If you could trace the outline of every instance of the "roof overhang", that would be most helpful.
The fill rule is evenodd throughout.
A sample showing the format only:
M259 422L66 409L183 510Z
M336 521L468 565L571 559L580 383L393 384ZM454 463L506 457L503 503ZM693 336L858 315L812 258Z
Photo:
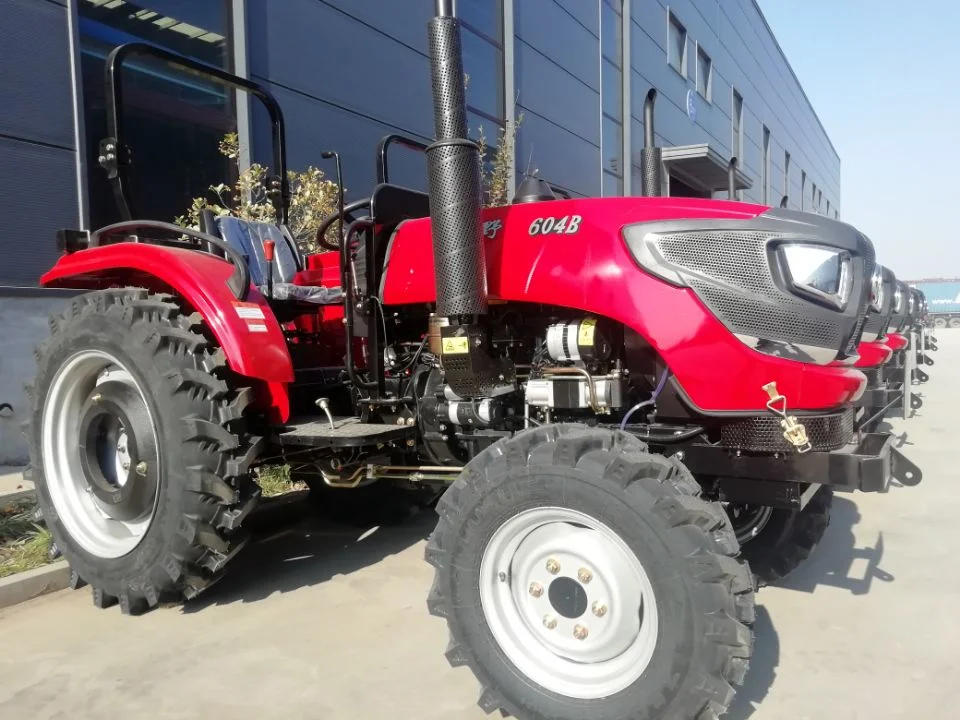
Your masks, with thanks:
M666 172L675 176L690 186L706 192L728 191L728 160L724 158L707 143L692 145L664 147L662 151L662 159ZM736 172L736 190L743 190L752 188L752 182L738 164Z

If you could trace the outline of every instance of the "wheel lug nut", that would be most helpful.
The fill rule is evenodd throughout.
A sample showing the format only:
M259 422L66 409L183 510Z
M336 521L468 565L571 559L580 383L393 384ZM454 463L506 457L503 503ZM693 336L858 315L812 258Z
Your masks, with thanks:
M543 591L543 586L536 582L530 583L529 591L530 595L536 598L542 597Z
M551 574L557 574L560 570L560 563L556 560L551 558L546 561L546 567L547 571Z
M593 576L592 572L585 568L580 568L578 572L578 578L582 584L588 584L592 580Z
M555 629L557 625L557 621L555 617L549 614L544 616L543 621L544 626L549 630Z
M592 611L595 616L599 617L603 617L607 614L608 610L607 605L599 601L595 601L592 605Z
M573 634L576 639L581 641L586 639L588 635L588 630L584 625L576 624L573 630Z

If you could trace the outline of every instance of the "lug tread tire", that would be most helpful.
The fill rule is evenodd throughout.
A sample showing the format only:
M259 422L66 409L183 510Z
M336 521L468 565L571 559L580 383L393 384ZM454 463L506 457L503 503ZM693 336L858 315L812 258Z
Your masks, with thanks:
M648 453L646 444L629 434L588 428L580 425L551 425L523 432L499 442L473 459L437 503L439 521L425 548L425 560L436 569L427 604L430 614L446 619L450 636L445 655L451 667L468 666L482 685L478 705L488 714L498 709L503 716L515 715L530 720L564 720L589 716L611 720L642 720L652 708L631 706L614 715L594 711L583 701L568 701L562 712L544 713L536 695L564 699L523 679L511 693L496 687L489 673L466 642L452 595L455 546L464 523L481 495L494 495L502 512L509 514L509 490L501 480L504 471L559 467L588 471L605 492L623 496L640 495L657 498L651 509L668 533L681 535L699 549L685 558L687 574L694 579L695 609L700 612L707 641L700 645L685 677L677 678L671 698L664 693L656 699L665 720L708 720L721 717L733 700L734 686L743 682L751 656L755 590L748 566L736 558L739 547L732 527L721 505L700 499L700 485L678 460Z
M95 606L104 608L119 604L124 613L139 614L166 600L192 599L222 576L223 568L247 542L239 524L257 503L261 492L249 475L249 469L263 445L262 439L246 435L241 419L253 396L248 387L235 388L223 354L204 333L198 314L184 315L174 296L133 288L116 288L78 295L63 314L50 318L51 340L38 353L44 392L34 392L33 423L31 430L31 470L37 482L41 505L55 540L71 565L71 587L90 583ZM126 342L148 349L166 382L144 390L156 399L162 394L165 406L176 408L176 417L154 418L167 435L176 432L160 450L166 459L165 517L156 516L139 547L116 561L103 561L83 551L70 537L58 519L45 487L40 447L40 426L44 394L57 368L44 366L50 351L73 327L103 315L126 333ZM150 558L142 562L124 561L137 553L151 539ZM168 460L173 447L184 463Z
M833 498L833 488L822 486L802 511L775 509L770 519L760 532L742 546L742 554L749 563L758 587L769 585L783 579L809 558L822 539L829 525Z

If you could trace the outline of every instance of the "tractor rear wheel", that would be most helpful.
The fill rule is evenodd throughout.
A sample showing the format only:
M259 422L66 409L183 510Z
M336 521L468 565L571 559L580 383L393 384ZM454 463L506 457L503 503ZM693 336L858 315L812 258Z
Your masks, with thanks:
M38 353L38 372L32 393L32 412L30 432L31 469L44 519L71 568L74 585L91 584L95 603L103 608L119 602L124 613L142 612L164 599L191 598L213 583L245 541L238 527L260 495L248 472L261 444L243 431L243 413L251 398L250 389L232 387L223 354L201 334L199 315L184 316L171 295L151 294L141 289L115 289L88 293L74 298L65 314L51 318L51 339Z
M722 507L699 498L699 485L678 461L649 453L644 443L627 434L572 425L551 425L523 432L488 448L471 461L438 503L439 522L427 545L426 558L436 571L427 606L431 613L446 619L451 638L445 654L452 666L468 665L482 685L480 708L530 718L574 720L590 717L626 720L657 717L716 718L724 713L745 675L751 651L754 591L748 567L735 559L739 547Z
M829 524L834 491L828 486L822 486L801 511L755 505L729 505L728 511L734 526L744 559L749 563L759 586L769 585L787 576L807 559L822 539Z

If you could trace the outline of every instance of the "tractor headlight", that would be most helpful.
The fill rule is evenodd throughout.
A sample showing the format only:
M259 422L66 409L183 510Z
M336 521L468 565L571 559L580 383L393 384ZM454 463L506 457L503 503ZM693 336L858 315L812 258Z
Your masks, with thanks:
M894 314L898 314L902 311L903 307L903 297L901 289L897 288L894 293L893 298L893 310Z
M911 293L908 299L908 315L913 315L915 308L915 299L912 293Z
M851 257L848 253L821 246L794 243L780 246L779 251L786 277L794 292L843 311L850 298L853 282Z
M883 267L877 266L871 278L870 295L870 305L873 310L877 312L882 312L885 296L883 277Z

